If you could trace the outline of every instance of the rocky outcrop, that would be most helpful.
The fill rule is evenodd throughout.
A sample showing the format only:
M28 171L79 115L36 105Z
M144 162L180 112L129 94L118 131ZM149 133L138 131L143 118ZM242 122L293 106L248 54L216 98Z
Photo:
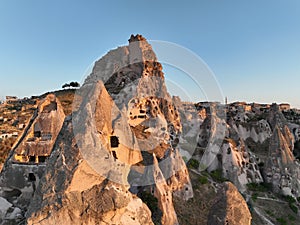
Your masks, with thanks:
M287 132L286 127L283 131L277 126L276 126L272 137L270 142L269 153L269 157L266 163L265 172L265 179L267 183L272 183L273 189L274 192L297 197L299 196L299 163L295 161L295 157L294 157L290 148L289 144L288 144L290 140L289 135L284 136L282 132Z
M154 163L154 168L153 172L155 184L155 189L154 194L157 199L158 199L159 203L159 207L161 210L163 214L162 216L161 223L167 225L178 225L177 216L174 209L172 197L172 189L168 186L163 174L160 169L158 165L158 162L156 157L154 153L153 155Z
M245 201L237 189L233 184L229 182L225 182L222 187L217 194L215 202L210 211L208 218L208 225L212 224L217 225L228 225L226 224L235 225L251 225L251 215L247 205Z
M200 164L199 170L203 170L207 169L208 171L212 171L220 168L221 165L218 157L220 154L223 141L228 131L225 116L226 118L224 106L218 103L212 103L207 106L207 116L203 122L200 126L200 130L199 134L198 145L200 151L195 151L193 158L199 160Z
M80 224L152 224L151 213L148 208L140 199L135 196L150 187L158 200L162 215L161 223L167 225L178 224L172 200L172 193L186 201L193 196L193 191L186 166L179 152L178 144L182 128L179 114L166 89L161 64L157 62L156 57L151 47L144 38L138 35L130 38L129 45L110 52L96 63L92 73L86 80L81 89L74 96L82 101L80 108L67 119L56 144L43 179L27 212L27 218L28 224L61 224L60 220L64 217L64 225L76 221Z
M75 95L73 112L66 120L60 102L52 95L41 101L35 114L14 148L0 176L0 224L8 223L47 224L151 224L174 225L181 221L199 224L199 211L204 210L207 214L201 216L206 218L209 208L208 224L251 224L251 216L246 203L238 191L248 196L256 188L264 191L268 185L258 183L271 183L274 192L295 197L300 197L300 166L295 156L299 150L300 126L287 121L277 105L263 105L238 102L225 106L216 102L202 102L198 103L182 102L179 97L171 98L167 90L161 65L147 40L140 35L132 35L129 40L129 45L111 51L95 63L93 70ZM215 195L218 190L214 205L199 203L199 199L205 199L205 193L210 193L210 197ZM197 194L206 189L200 198L193 198L194 192L188 172L193 173L193 184ZM178 213L174 210L173 199L176 203L175 208L180 209L179 204L186 208L184 214ZM195 212L192 221L189 220L191 212ZM232 181L220 185L225 179ZM199 209L190 210L193 206Z
M224 177L228 179L234 183L237 188L241 191L246 191L246 184L251 183L260 183L264 181L261 174L259 168L255 155L248 150L247 149L243 141L244 140L240 140L238 144L232 139L227 139L222 146L222 169Z
M30 127L27 127L25 137L21 141L16 147L14 151L14 155L12 159L15 163L41 163L45 162L46 158L50 156L53 146L60 131L64 120L65 116L63 109L59 101L54 94L49 94L39 105L37 109L37 117L33 122Z
M22 217L22 215L27 208L37 187L46 167L46 162L51 153L57 137L62 127L65 116L61 105L58 99L52 94L50 94L38 104L38 107L28 125L24 130L18 141L15 145L10 154L1 173L0 180L0 195L10 202L12 205L11 213L15 210L19 211L20 217ZM7 215L3 217L8 219L14 216L11 215Z
M286 125L287 121L283 114L282 113L278 105L274 103L274 104L271 105L268 115L267 120L271 126L271 127L273 131L276 127L276 126L280 127L284 127Z
M143 202L128 191L128 186L111 181L105 177L96 172L83 157L75 140L73 127L69 118L65 124L53 153L49 161L48 168L42 181L36 192L35 196L31 203L27 213L27 218L28 224L125 224L152 224L150 211ZM108 166L107 175L111 171Z
M263 119L256 122L240 123L232 123L232 128L237 132L238 136L244 140L245 141L249 139L257 143L262 143L266 140L271 137L272 133L272 131L269 124L266 120Z

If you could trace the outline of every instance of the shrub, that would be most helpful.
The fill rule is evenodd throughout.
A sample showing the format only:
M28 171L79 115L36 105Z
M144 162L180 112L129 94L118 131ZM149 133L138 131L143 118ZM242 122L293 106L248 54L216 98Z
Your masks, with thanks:
M191 158L188 163L187 166L188 164L188 168L193 169L198 169L199 167L199 162L195 159Z
M269 216L274 217L275 216L273 212L268 210L266 210L266 212Z
M284 199L290 204L294 203L297 201L291 196L284 196Z
M298 212L298 207L291 203L289 203L289 206L293 212L297 214Z
M276 218L277 222L279 222L279 224L283 225L287 225L287 222L284 218L280 217L281 218Z
M262 182L264 183L248 183L247 186L248 190L251 191L265 192L270 191L272 186L270 185L272 184L266 183Z
M224 182L228 180L222 176L222 171L221 169L217 169L217 170L211 172L210 174L214 181L215 180L217 182Z
M158 201L156 197L155 197L151 194L147 192L142 192L140 196L140 197L142 200L149 208L152 212L157 210L158 208Z
M293 216L289 214L288 217L289 220L292 221L296 221L296 218Z
M253 193L251 197L254 202L257 200L258 194L257 193Z
M208 178L206 176L203 176L199 177L199 182L202 184L207 184L208 182Z

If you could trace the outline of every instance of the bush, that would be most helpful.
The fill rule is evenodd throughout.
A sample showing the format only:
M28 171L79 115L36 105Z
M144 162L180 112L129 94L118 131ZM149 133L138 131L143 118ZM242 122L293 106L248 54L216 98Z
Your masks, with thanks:
M147 192L142 192L140 196L140 197L142 200L149 208L152 212L157 210L158 208L158 201L156 197L155 197L151 194Z
M297 201L291 196L284 196L284 199L290 204L294 203Z
M270 191L272 187L272 185L268 183L264 183L264 182L262 183L248 183L247 186L248 190L250 191L265 192Z
M199 162L195 159L191 158L188 163L187 166L188 164L188 168L193 169L198 169L199 167Z
M208 182L208 178L206 176L203 176L199 177L199 182L202 184L207 184Z
M279 224L283 225L287 225L287 222L284 218L280 217L281 218L276 218L277 222L279 222Z
M289 220L292 221L296 221L296 218L293 216L289 214L288 217Z
M289 203L289 206L293 212L297 214L298 212L298 207L291 203Z
M217 169L217 170L211 172L210 174L214 181L219 182L223 182L227 181L227 179L223 177L222 172L222 170L221 169Z
M274 217L275 216L273 212L268 210L266 210L266 212L269 216Z
M256 193L254 193L251 197L254 202L257 200L258 194Z
M152 218L154 225L159 224L159 222L161 218L162 214L161 211L158 206L158 199L151 194L151 193L144 191L139 194L139 196L143 202L147 205L150 210L152 214Z

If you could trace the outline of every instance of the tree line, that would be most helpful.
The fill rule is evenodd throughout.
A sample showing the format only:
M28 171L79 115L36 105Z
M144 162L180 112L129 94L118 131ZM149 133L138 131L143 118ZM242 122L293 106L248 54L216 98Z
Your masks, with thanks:
M71 83L66 83L62 85L63 90L65 88L71 88L71 87L75 88L80 87L80 84L77 82L69 82Z

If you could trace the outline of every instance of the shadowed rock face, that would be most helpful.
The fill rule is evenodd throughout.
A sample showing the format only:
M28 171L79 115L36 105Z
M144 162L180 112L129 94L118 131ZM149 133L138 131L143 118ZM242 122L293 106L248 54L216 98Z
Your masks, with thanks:
M217 194L215 201L215 203L210 210L208 218L208 225L212 224L217 225L228 225L226 224L235 225L251 225L251 215L247 205L245 201L237 189L233 184L229 182L225 182L222 187Z
M270 108L270 111L267 118L268 121L271 126L271 127L273 131L276 127L276 126L280 127L284 127L286 125L287 121L286 119L280 110L279 106L276 104L272 104Z
M299 172L299 165L296 161L291 150L291 140L290 133L287 127L281 130L278 126L276 126L272 137L270 141L269 153L269 157L266 163L265 172L265 181L272 184L274 193L275 192L287 195L299 197L299 180L298 176Z

